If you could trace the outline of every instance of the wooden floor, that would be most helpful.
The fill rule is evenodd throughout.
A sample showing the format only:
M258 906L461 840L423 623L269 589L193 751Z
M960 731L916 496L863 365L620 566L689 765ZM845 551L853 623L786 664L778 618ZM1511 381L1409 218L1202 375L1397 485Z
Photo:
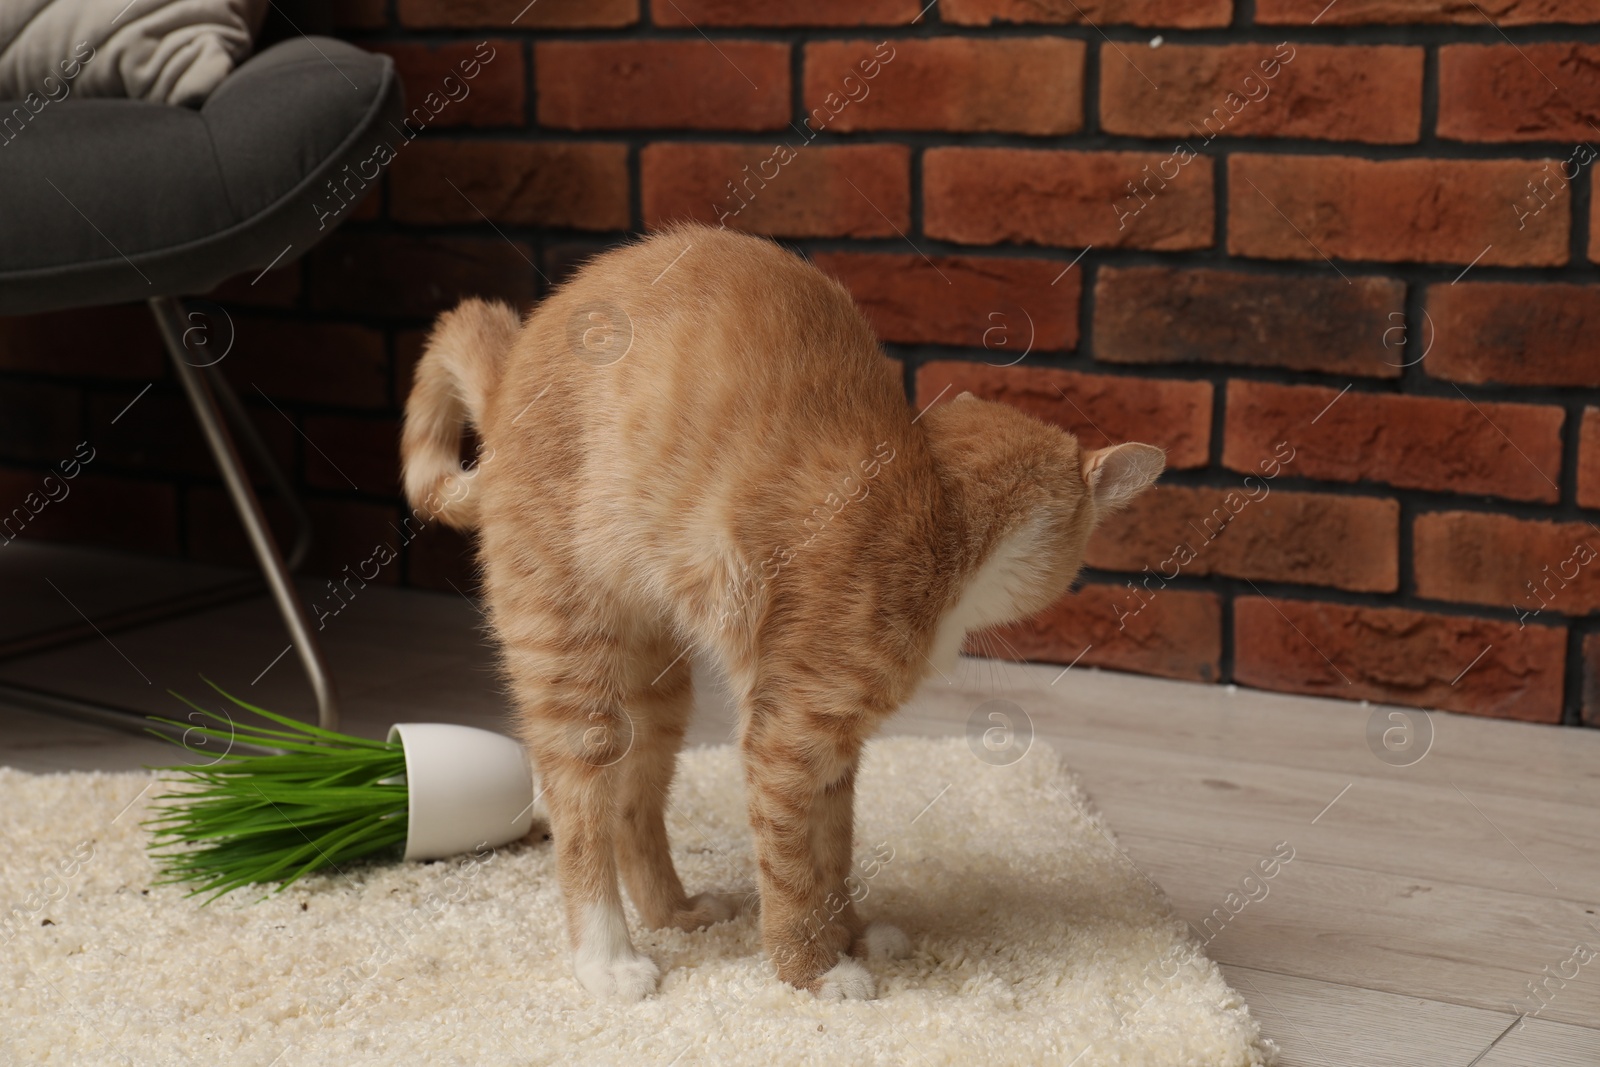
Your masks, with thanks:
M1067 757L1114 828L1130 861L1163 887L1283 1051L1284 1065L1555 1067L1600 1064L1600 955L1600 919L1600 732L1430 714L1427 754L1405 767L1368 734L1403 725L1390 708L1168 682L1106 672L967 660L956 677L934 680L891 726L895 732L957 736L991 729L994 709L1010 714L1016 747L1029 732ZM377 736L392 722L427 718L499 727L503 714L476 608L464 597L368 587L328 623L323 635L344 696L346 729ZM0 666L0 678L173 714L168 687L197 692L200 671L272 708L305 708L309 693L264 600L253 600L176 622L116 634ZM130 769L171 756L163 745L112 731L0 707L0 762L29 770ZM90 616L149 591L130 578L107 585L103 558L51 550L0 573L9 618L63 619L82 607ZM691 741L727 740L731 713L708 679ZM1271 880L1248 880L1262 859L1294 853ZM154 567L147 582L167 591L182 578ZM973 775L1007 773L975 758ZM117 561L119 575L143 573L134 561Z

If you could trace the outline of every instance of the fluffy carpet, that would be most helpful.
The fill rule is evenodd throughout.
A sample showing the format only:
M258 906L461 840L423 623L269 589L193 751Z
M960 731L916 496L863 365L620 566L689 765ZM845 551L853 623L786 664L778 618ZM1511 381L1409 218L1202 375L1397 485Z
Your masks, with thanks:
M860 779L857 851L869 872L861 914L899 923L914 945L910 958L876 965L878 1000L824 1003L779 984L764 961L753 915L698 932L634 932L664 970L660 993L632 1007L595 1003L571 975L550 845L542 820L525 841L454 862L372 865L306 880L264 901L242 892L202 908L173 887L153 888L140 820L155 790L141 774L32 775L0 767L0 901L0 1063L257 1065L452 1064L1029 1064L1228 1067L1271 1063L1274 1049L1158 890L1113 845L1108 829L1056 755L1041 743L1009 767L978 761L963 742L890 737L873 743ZM680 870L691 892L753 886L753 857L735 751L720 747L686 751L668 819Z

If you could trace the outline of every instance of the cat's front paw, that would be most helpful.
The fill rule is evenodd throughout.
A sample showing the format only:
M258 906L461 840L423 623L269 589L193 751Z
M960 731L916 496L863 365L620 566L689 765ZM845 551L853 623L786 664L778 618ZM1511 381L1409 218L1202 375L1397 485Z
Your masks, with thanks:
M908 936L899 928L886 922L876 921L868 924L852 946L852 955L874 961L896 960L908 957L912 953Z
M876 996L875 982L870 972L858 962L846 956L816 981L815 992L820 1000L870 1000Z
M581 951L575 961L575 972L582 985L597 998L618 1000L625 1003L636 1002L656 991L660 972L658 966L650 957L630 949L623 953L608 957L584 955Z

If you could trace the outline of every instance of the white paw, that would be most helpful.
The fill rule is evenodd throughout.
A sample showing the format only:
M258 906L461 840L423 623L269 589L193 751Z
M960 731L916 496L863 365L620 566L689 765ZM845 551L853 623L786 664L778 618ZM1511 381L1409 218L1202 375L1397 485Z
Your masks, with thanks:
M894 925L882 921L868 923L862 935L866 948L866 955L869 960L895 960L907 958L911 952L910 940L903 931Z
M875 995L875 985L872 975L859 963L852 959L844 958L837 965L822 976L817 992L818 998L828 1000L864 1000L873 999Z
M647 956L632 951L628 954L607 959L579 956L575 963L575 971L579 980L588 991L598 998L619 1000L625 1003L633 1003L656 991L659 973L656 963Z

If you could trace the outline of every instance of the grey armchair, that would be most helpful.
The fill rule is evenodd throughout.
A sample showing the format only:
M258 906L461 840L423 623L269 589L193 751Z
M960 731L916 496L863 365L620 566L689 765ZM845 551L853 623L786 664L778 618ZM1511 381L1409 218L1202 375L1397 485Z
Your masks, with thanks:
M290 263L331 231L368 189L404 131L402 91L391 60L333 39L300 37L267 48L239 66L197 110L129 100L66 98L33 110L18 102L0 102L0 314L13 315L146 299L172 361L315 693L322 727L337 725L336 689L289 575L306 554L310 532L305 512L213 361L184 345L190 326L181 297L209 291L225 279ZM235 442L235 434L259 459L300 524L300 535L286 560L271 533ZM0 682L0 698L38 709L143 725L141 715L23 686ZM191 598L142 606L98 623L104 630L194 611L200 601ZM0 659L87 637L88 623L0 647Z

